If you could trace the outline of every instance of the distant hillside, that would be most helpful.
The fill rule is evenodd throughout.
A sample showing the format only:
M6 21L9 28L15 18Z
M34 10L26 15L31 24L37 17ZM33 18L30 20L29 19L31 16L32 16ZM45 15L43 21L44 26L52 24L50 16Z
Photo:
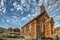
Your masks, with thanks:
M0 27L0 33L3 33L6 29L2 27Z
M0 26L0 30L5 30L5 28L1 27Z

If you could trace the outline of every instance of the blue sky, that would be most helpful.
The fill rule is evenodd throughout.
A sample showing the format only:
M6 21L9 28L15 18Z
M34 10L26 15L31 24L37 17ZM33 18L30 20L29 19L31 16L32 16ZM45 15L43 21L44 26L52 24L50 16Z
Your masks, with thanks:
M46 10L50 16L51 17L53 17L55 22L54 26L56 27L60 26L60 0L52 0L54 1L50 0L44 0L44 3L43 0L0 0L0 27L9 28L9 27L16 28L16 27L20 28L24 25L35 17L40 14L40 7L43 2L46 8Z

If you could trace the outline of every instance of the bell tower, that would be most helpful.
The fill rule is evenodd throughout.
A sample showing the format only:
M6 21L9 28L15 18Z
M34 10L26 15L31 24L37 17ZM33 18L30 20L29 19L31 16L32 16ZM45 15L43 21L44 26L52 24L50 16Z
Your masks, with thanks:
M41 7L40 5L41 11L41 13L44 13L45 11L44 0L43 1Z
M39 7L41 8L41 13L44 13L45 11L45 6L43 4Z

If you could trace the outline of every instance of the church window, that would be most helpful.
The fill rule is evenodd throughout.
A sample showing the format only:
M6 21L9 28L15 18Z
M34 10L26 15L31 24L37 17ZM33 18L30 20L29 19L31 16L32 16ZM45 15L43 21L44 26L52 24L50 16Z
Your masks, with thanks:
M40 22L40 27L42 33L43 31L43 22Z
M30 29L29 27L30 31L31 33L32 28L32 24L30 22Z

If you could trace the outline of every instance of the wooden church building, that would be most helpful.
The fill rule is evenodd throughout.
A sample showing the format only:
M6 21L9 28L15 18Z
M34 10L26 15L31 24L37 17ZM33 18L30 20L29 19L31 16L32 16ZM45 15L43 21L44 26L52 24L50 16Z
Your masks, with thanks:
M22 37L23 36L26 38L39 38L48 37L53 34L54 34L54 19L48 15L48 14L45 9L45 7L46 6L42 5L39 7L41 8L41 12L40 15L39 15L32 20L27 23L27 24L22 27L20 32L22 33L20 33Z

